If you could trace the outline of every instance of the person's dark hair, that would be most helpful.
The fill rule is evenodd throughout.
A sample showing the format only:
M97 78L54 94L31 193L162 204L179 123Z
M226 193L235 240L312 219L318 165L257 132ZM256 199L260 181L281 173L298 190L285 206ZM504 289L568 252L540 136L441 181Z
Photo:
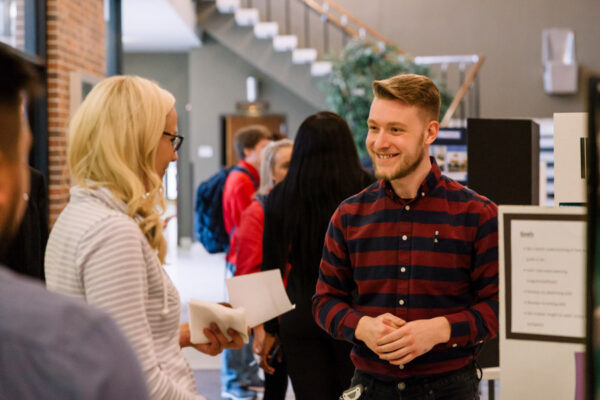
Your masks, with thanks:
M337 206L345 199L357 193L375 180L362 169L349 127L341 117L331 112L320 112L305 119L301 125L295 138L289 169L285 179L272 190L265 203L265 239L272 238L269 242L264 241L264 246L269 246L271 250L263 252L263 263L266 268L277 267L283 270L288 261L293 265L294 276L316 283L325 235L331 217Z
M20 124L20 119L19 108L21 101L21 95L24 94L29 97L32 97L39 92L39 82L38 77L34 69L26 62L11 48L4 44L0 43L0 151L5 158L10 160L14 160L17 154L16 150L17 142L15 135L19 134Z
M269 129L262 125L252 125L239 129L234 136L234 145L237 156L239 160L243 160L245 158L244 149L253 149L261 140L266 139L271 140L272 133Z

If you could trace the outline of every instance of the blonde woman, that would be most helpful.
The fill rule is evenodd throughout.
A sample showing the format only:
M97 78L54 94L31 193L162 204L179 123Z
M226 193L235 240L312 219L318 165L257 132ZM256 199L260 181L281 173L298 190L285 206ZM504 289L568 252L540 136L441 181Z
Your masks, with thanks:
M153 399L204 399L197 394L193 374L181 351L181 347L191 346L188 324L179 325L180 299L176 289L163 269L166 251L162 215L165 208L162 179L169 162L177 160L177 150L183 138L177 134L177 116L172 95L149 80L131 76L117 76L103 80L91 91L74 116L69 131L67 152L68 164L74 185L71 189L69 203L58 218L49 238L46 254L46 279L49 290L80 299L109 313L127 336L135 349ZM212 342L194 347L205 354L216 355L224 348L242 348L242 339L235 331L228 332L233 339L229 342L214 324L204 332Z

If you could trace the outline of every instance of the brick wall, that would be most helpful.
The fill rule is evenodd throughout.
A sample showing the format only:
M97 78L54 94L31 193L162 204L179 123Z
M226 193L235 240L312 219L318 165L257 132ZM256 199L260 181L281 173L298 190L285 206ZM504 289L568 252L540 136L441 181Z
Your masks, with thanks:
M48 83L48 124L50 221L52 225L68 201L70 180L66 164L66 137L70 115L70 106L69 85L71 72L84 72L88 74L101 77L105 75L105 28L103 0L47 0L47 61Z

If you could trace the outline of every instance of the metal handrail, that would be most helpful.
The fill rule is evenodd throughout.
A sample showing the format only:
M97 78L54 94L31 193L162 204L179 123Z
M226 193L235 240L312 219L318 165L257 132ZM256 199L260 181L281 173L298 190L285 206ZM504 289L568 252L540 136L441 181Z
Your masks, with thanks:
M329 52L329 26L333 26L341 32L344 46L348 37L360 40L366 39L368 35L381 45L396 47L399 54L406 55L405 51L397 48L392 41L376 30L371 27L349 12L333 0L294 0L304 6L304 46L309 48L310 38L309 24L311 11L318 16L323 23L323 47L325 52ZM464 101L469 94L468 109L469 116L479 116L479 100L478 73L486 58L479 55L447 55L445 56L418 56L411 59L417 64L424 65L440 65L443 80L447 81L448 65L458 65L460 86L455 95L440 124L443 127L448 125L455 113L459 110L459 118L464 119L466 115ZM291 34L291 0L284 0L284 25L286 34ZM266 0L266 15L271 17L271 0ZM467 65L472 65L471 69L465 75ZM252 0L246 0L248 6L252 6Z
M356 39L364 39L367 34L385 45L393 45L392 41L350 13L332 0L325 1L321 4L314 0L297 0L313 11L326 21L334 25L346 35ZM357 29L352 29L347 22L351 22L359 28ZM334 10L340 15L338 17L331 14L329 10ZM405 54L405 51L398 49L399 54Z
M469 92L474 97L470 100L473 102L474 109L470 116L479 117L479 96L478 73L485 61L485 56L479 55L447 55L445 56L420 56L414 58L414 63L422 65L440 65L442 68L442 72L444 80L447 69L449 64L459 64L460 78L462 82L440 123L440 127L447 127L455 113L460 109L461 119L464 119L465 113L462 101ZM470 64L473 64L468 74L464 76L465 67Z

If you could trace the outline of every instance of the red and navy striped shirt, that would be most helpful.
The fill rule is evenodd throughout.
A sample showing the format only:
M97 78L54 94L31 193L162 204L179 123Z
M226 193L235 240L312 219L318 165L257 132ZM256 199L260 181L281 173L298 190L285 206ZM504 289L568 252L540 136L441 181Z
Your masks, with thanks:
M332 218L327 232L313 306L314 315L318 324L333 336L355 343L351 356L357 370L386 381L447 372L459 369L470 362L485 340L496 336L498 327L498 254L497 207L493 202L443 175L432 159L432 169L420 187L416 198L407 202L396 195L389 182L380 180L341 203ZM407 321L445 316L451 324L451 340L439 345L400 368L382 360L354 335L359 319L365 315L375 317L387 312Z

